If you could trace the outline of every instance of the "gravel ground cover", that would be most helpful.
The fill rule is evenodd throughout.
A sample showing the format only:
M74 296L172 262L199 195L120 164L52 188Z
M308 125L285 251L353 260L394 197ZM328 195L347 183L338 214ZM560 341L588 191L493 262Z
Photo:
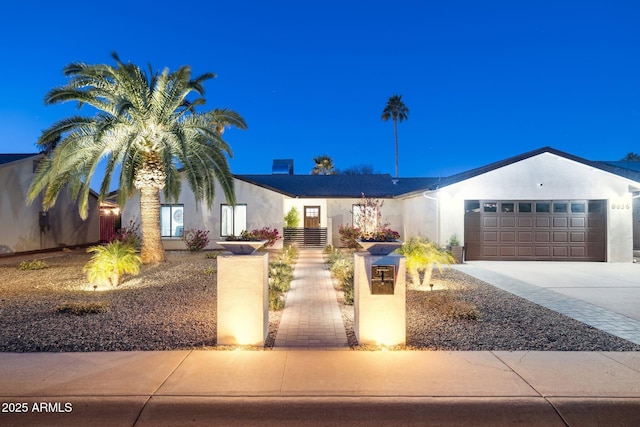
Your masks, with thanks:
M168 252L167 262L158 266L144 266L140 275L129 279L117 288L107 287L94 289L87 281L82 269L91 256L82 249L71 251L18 257L0 258L0 352L118 351L191 349L221 349L215 346L216 321L216 275L211 272L216 266L216 259L206 259L203 253ZM20 261L37 259L45 261L49 268L23 271L18 269ZM274 340L280 313L270 313L270 341ZM84 311L80 315L72 313L74 307Z
M407 345L396 349L466 351L499 350L506 351L529 350L552 351L639 351L640 346L597 329L502 290L454 269L445 269L441 272L435 271L431 281L434 285L433 291L428 288L419 290L408 288L407 293ZM338 294L350 346L355 350L372 350L370 346L359 346L353 332L353 307L342 304L340 292Z
M82 249L27 256L0 258L0 352L118 351L147 350L199 349L224 350L229 347L215 347L216 313L216 275L212 273L217 260L205 258L204 253L168 252L168 261L160 266L144 266L139 276L128 280L116 289L107 287L94 289L86 280L81 270L91 256ZM640 347L512 295L455 270L449 269L434 275L434 291L408 290L407 299L408 336L406 349L425 350L529 350L638 351ZM353 307L340 303L350 344L354 350L370 350L363 346L358 346L353 333ZM264 349L273 347L281 312L269 312L269 335ZM20 261L43 259L49 267L39 270L18 270ZM467 305L433 299L447 292L465 302L473 304L476 309L471 311ZM440 309L450 305L456 308L447 314Z

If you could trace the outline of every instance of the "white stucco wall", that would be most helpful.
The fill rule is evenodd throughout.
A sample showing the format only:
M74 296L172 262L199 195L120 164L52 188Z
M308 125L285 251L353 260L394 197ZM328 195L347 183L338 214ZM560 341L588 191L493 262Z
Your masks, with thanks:
M64 246L71 246L97 243L99 239L99 216L97 198L89 195L89 212L87 220L82 220L79 214L77 204L71 200L67 191L63 190L60 194L54 207L49 210L49 218L50 228L41 234L39 223L39 214L42 209L42 199L40 195L30 206L26 206L26 198L33 176L33 161L40 157L34 156L0 166L0 182L2 186L0 193L0 254L48 249Z
M610 173L549 153L543 153L536 156L443 188L428 195L439 198L440 212L439 235L442 243L454 233L462 240L464 233L464 200L469 199L524 200L564 200L579 199L608 200L607 258L608 262L632 262L632 217L630 185L637 183ZM421 204L416 200L410 203Z
M340 240L339 229L340 225L353 225L353 217L352 213L354 204L361 204L362 198L346 198L342 199L327 199L327 212L332 224L331 241L334 246L341 246ZM405 239L405 227L403 227L403 216L402 201L393 199L379 199L384 201L381 211L382 223L388 223L388 227L400 233L400 239Z
M247 204L247 221L246 226L248 230L265 227L277 228L281 236L283 232L282 226L284 214L283 205L283 196L278 193L235 179L234 183L236 199L236 204ZM183 180L180 195L177 201L167 202L163 194L161 194L161 203L184 204L184 229L191 228L209 230L209 249L220 248L215 242L222 239L220 235L221 230L220 221L221 204L228 204L220 186L216 185L215 199L210 210L204 202L197 203L193 194L185 180ZM140 223L139 204L139 193L136 193L126 204L122 212L122 223L126 224L130 219ZM163 238L163 244L166 250L185 250L185 245L181 238L175 237L173 238ZM273 248L282 247L282 239L280 239Z

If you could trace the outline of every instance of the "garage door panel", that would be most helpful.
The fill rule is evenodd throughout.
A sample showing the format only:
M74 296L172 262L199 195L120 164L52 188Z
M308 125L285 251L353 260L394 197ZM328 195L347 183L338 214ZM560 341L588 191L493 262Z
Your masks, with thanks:
M552 219L552 223L554 228L567 228L569 222L568 218L564 217L559 217L561 218L554 218Z
M566 232L553 232L553 242L556 243L561 243L568 242L568 233Z
M471 209L465 215L465 242L467 246L467 259L516 260L557 260L606 261L606 209L590 211L591 206L603 205L603 201L565 200L544 200L504 201L470 201L473 206L481 206L480 211ZM584 207L574 209L574 205Z
M516 225L516 220L514 216L511 216L507 217L501 217L500 220L500 225L502 228L509 227L515 227Z
M571 218L571 219L570 223L572 228L586 228L586 218L582 217L578 218Z
M516 217L517 219L517 226L519 227L523 227L528 228L533 227L534 223L534 221L533 217L532 217L526 216L528 217Z
M543 243L550 242L551 240L550 232L536 232L535 235L535 242L538 243Z
M484 217L482 222L482 226L486 228L497 228L498 226L498 218L496 217Z
M533 241L533 232L529 231L518 231L517 235L518 237L517 238L519 243L532 243Z
M536 217L534 223L536 228L549 227L551 226L551 218L547 217Z

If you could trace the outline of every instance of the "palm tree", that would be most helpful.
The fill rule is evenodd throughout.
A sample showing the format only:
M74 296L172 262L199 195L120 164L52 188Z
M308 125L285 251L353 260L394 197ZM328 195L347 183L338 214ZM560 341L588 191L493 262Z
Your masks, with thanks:
M640 155L634 152L629 152L625 157L620 160L624 161L640 161Z
M168 199L176 200L179 195L181 178L186 179L197 200L206 200L208 207L212 207L216 181L220 184L228 203L235 204L233 179L226 156L231 156L230 146L221 138L224 126L232 125L245 130L246 123L237 113L222 108L199 114L194 108L205 103L203 82L216 76L210 72L192 79L190 66L183 66L173 73L166 69L159 73L150 69L148 74L133 64L123 64L114 52L115 67L106 64L90 65L83 63L71 63L65 67L64 74L70 78L67 84L53 89L45 96L45 105L76 100L81 108L85 103L97 110L93 117L75 116L61 120L43 132L37 143L49 156L40 163L29 189L28 202L32 201L43 192L43 209L52 208L61 189L68 187L74 199L78 200L80 215L84 220L88 215L89 183L99 163L105 161L105 173L99 192L100 202L108 194L112 178L117 174L119 182L117 203L121 206L138 190L140 194L141 228L142 238L141 259L145 264L162 262L165 258L160 229L160 189ZM186 98L193 92L198 95L192 102Z
M381 116L382 120L387 121L390 117L393 121L394 125L395 151L395 176L398 177L398 146L397 123L408 119L409 110L402 101L402 95L395 94L389 98Z
M334 175L337 173L334 166L333 161L326 153L325 155L321 155L313 158L315 165L311 172L312 175Z

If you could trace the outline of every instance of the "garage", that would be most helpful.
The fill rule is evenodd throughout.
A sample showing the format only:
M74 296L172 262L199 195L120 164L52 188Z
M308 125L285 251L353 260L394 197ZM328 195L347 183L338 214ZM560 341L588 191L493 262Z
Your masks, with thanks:
M606 230L607 200L465 200L465 243L467 260L534 260L557 261L606 261Z

